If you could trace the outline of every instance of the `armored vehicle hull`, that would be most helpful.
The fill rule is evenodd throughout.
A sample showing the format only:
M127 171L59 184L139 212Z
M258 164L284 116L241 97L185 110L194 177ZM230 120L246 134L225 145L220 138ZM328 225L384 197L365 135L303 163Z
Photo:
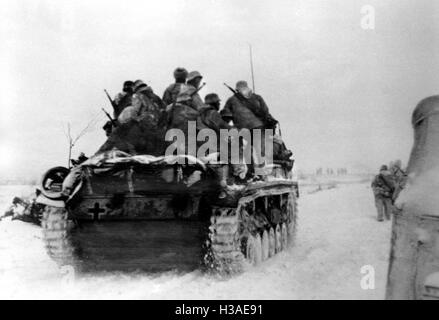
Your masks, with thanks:
M392 228L391 249L390 253L386 295L386 299L397 300L429 299L439 300L439 201L437 195L439 191L439 96L430 96L419 102L412 115L412 123L414 131L414 141L407 169L408 180L395 202L396 208L394 214Z
M175 270L186 271L200 268L227 273L240 272L249 264L258 264L287 248L294 238L296 222L296 203L297 185L291 178L292 163L278 162L271 166L267 178L263 181L240 180L233 175L231 166L219 163L205 163L192 159L182 164L175 158L125 155L113 158L93 159L74 169L69 175L79 177L73 193L66 201L50 200L58 197L56 184L42 189L46 197L42 223L47 250L50 256L60 264L76 266L81 271L115 270L132 271L140 270L149 272Z

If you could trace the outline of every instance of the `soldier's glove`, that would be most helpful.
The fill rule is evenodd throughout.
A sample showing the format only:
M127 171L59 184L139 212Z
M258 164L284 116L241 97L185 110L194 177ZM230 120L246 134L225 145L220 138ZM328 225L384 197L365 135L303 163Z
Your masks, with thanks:
M275 130L276 128L277 123L278 125L278 121L271 116L268 116L265 122L265 126L267 129L271 129Z

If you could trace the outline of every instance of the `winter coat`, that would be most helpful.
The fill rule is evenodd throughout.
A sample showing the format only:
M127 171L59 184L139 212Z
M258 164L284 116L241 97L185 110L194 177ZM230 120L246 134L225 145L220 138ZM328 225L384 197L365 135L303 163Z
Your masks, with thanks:
M96 154L115 149L132 154L146 154L155 156L159 156L163 155L166 147L165 136L166 128L155 122L150 116L151 114L145 113L131 118L124 122L119 122L118 126L114 128L107 140L100 148ZM132 109L134 107L129 107L124 110Z
M372 182L371 186L373 190L375 196L379 196L389 198L391 198L394 192L395 188L395 183L392 177L389 173L385 172L380 172L374 179Z
M199 111L196 108L190 101L188 104L184 103L177 103L171 107L168 113L168 129L181 129L186 135L188 131L188 121L196 121L196 127L197 131L208 127L204 124L201 120Z
M269 119L273 119L269 112L266 104L262 97L256 94L252 94L248 99L237 93L228 99L223 110L224 113L231 113L233 118L233 122L235 126L239 129L248 128L246 129L263 128L267 128Z
M167 105L171 104L175 102L178 95L181 90L182 86L186 85L182 83L173 83L167 87L163 95L163 97L162 99L165 105Z
M165 110L166 106L166 105L161 98L157 95L151 90L152 91L148 91L145 93L148 98L157 106L159 110Z
M192 100L192 104L199 110L204 107L206 106L203 101L198 92L196 92L198 89L191 85L185 85L187 86L187 90L189 90Z
M161 107L152 101L146 94L142 93L138 93L133 96L133 108L137 113L137 117L145 117L150 120L152 124L156 124L159 120L161 113Z
M231 126L225 122L220 114L215 107L210 106L206 106L202 108L201 107L200 114L201 120L205 126L213 130L219 135L220 131L220 129L231 129Z
M132 105L132 102L133 94L129 93L121 92L123 93L120 93L115 97L114 102L115 106L113 115L116 120L125 108Z

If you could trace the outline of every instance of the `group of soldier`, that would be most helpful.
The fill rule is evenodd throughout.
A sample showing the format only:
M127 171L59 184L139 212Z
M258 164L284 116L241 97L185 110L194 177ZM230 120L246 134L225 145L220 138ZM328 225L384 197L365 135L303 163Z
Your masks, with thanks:
M201 82L204 77L197 71L188 72L183 68L177 68L174 72L175 82L167 87L161 98L155 94L151 87L140 80L124 82L122 92L116 95L112 103L114 110L113 114L114 120L107 122L104 128L108 136L117 123L125 123L129 120L143 113L151 113L152 117L151 121L158 122L159 117L153 116L165 110L172 127L172 122L189 113L186 108L176 108L177 105L191 108L201 119L201 124L216 131L231 128L231 120L237 129L246 128L250 130L258 128L262 129L273 128L277 122L271 115L265 102L261 96L253 93L245 81L238 81L235 88L232 95L227 101L224 108L220 110L221 101L217 93L208 93L203 100L198 93L203 86ZM180 114L175 114L176 110Z
M394 203L399 194L404 187L406 180L406 174L402 167L401 160L397 160L387 165L382 165L378 174L374 178L371 185L375 199L375 204L377 211L377 221L384 221L384 219L391 220L391 214L394 209Z
M189 121L195 121L198 130L208 128L214 130L220 137L220 130L234 128L238 130L247 129L251 132L256 129L260 129L263 134L265 129L275 129L277 122L271 115L263 98L251 90L246 81L237 81L235 88L227 87L234 93L228 99L222 109L220 97L215 93L208 93L203 100L200 96L199 91L204 86L202 73L195 71L189 72L184 68L178 67L173 73L175 81L167 87L161 98L155 94L152 88L141 80L124 82L122 91L111 101L113 108L113 119L105 124L104 129L108 137L117 126L130 123L131 120L141 119L159 130L164 129L173 129L177 128L186 133Z

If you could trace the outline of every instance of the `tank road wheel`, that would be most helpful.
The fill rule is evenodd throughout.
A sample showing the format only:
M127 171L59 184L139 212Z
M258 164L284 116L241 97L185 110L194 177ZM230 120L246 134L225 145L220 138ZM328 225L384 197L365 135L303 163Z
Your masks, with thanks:
M254 239L252 235L248 235L250 236L247 238L245 255L248 262L253 265L256 263L255 252L255 243Z
M66 209L47 205L44 210L41 224L43 233L43 238L47 252L51 258L61 265L73 264L73 249L68 238L68 213Z
M275 252L278 253L278 252L282 251L282 246L281 233L281 229L279 224L277 224L275 230L275 248L276 248Z
M268 259L269 255L269 235L267 230L264 230L262 234L261 242L262 244L262 248L261 255L262 261L264 261Z
M269 257L271 257L275 255L276 251L276 243L275 232L273 228L271 227L269 230L268 234L269 240Z
M256 264L260 264L262 261L262 242L261 237L259 234L255 234L257 235L253 238L255 239Z
M262 244L261 241L259 234L255 236L250 235L247 240L246 251L246 257L248 262L252 265L257 265L261 263Z
M286 250L288 246L288 235L286 223L283 223L281 227L281 234L282 250Z
M295 227L293 222L289 222L288 225L287 229L288 237L288 244L289 246L293 245L295 234Z

